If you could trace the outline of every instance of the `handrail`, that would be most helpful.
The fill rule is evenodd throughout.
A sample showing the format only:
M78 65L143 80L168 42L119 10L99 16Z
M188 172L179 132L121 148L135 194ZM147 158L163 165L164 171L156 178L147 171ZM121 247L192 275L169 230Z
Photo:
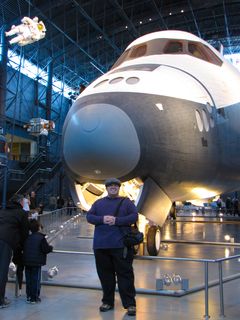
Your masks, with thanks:
M30 172L34 170L34 168L36 165L44 156L41 152L35 159L26 166L23 170L19 170L10 168L7 168L7 176L10 177L11 177L12 174L18 175L19 177L27 178L24 176L34 174L34 172L32 173ZM0 175L0 182L4 179L4 175ZM16 192L13 194L17 194L21 188ZM21 181L22 178L20 178Z
M33 173L21 186L15 193L16 194L18 194L31 180L35 179L36 176L40 174L40 175L47 174L49 178L53 176L56 170L60 164L61 162L61 160L55 164L52 168L48 168L44 169L43 168L39 168L35 171Z
M23 169L11 169L11 171L20 171L25 173L31 169L31 167L33 167L40 159L45 157L45 155L41 153L38 154L38 155L34 157L32 161L28 163L26 167Z
M42 153L39 153L34 159L34 160L29 163L23 170L23 171L25 174L40 161L42 161L42 157L43 158L47 157Z
M50 174L51 169L41 169L39 168L26 180L25 181L21 186L15 193L16 194L17 194L31 181L38 175L41 174L41 175L45 173Z
M228 257L215 259L214 262L220 262L230 260L235 259L240 257L240 255L232 255L234 256L230 256ZM229 243L226 244L229 245Z
M42 159L46 156L45 155L41 153L36 157L35 157L33 161L29 162L28 164L23 170L19 169L13 169L9 168L9 173L19 174L20 175L24 175L28 174L29 170L30 172L32 168L33 170L37 163L43 160Z
M209 310L209 293L208 293L210 285L208 276L209 274L208 269L209 263L218 263L219 293L220 313L220 317L225 317L224 312L224 305L223 284L224 282L222 270L222 262L225 261L236 259L240 258L240 254L225 258L215 259L204 259L173 257L146 256L142 256L136 255L134 259L141 260L167 260L180 261L195 262L199 262L204 264L204 276L205 304L205 312L204 317L206 320L210 319ZM70 251L68 250L53 250L53 253L66 254L72 254L89 255L93 256L95 254L92 252ZM141 293L146 293L146 291L138 290ZM151 289L148 293L154 293ZM185 294L181 294L180 297ZM239 277L239 273L237 276ZM157 293L157 289L156 291L155 293Z

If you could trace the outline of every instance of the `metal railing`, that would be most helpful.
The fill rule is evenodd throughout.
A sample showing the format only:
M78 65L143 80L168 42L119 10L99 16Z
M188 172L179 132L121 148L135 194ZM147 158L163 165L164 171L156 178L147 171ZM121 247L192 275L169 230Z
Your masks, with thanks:
M209 207L195 206L186 206L184 207L177 207L176 209L176 213L177 217L186 217L188 216L193 217L191 216L200 217L220 217L224 215L236 216L239 214L238 210L237 210L233 208L228 209L225 207L220 208L208 206Z
M74 219L82 213L81 209L80 209L76 207L63 207L65 208L57 209L53 211L46 212L38 216L39 221L43 227L43 231L47 234L47 237L50 238L50 242L54 236L55 237L58 233L59 232L66 227L68 223Z
M205 311L204 318L209 319L210 318L209 311L209 288L213 286L219 285L219 294L220 316L223 317L225 316L224 311L224 297L223 282L229 281L240 278L240 274L238 273L224 279L223 277L222 266L223 262L240 258L240 253L239 255L235 255L218 259L195 259L191 258L171 257L148 256L136 255L134 259L141 260L147 260L170 261L195 262L203 264L204 284L205 285L192 288L187 290L183 290L175 291L174 295L179 297L199 291L204 290ZM82 214L82 212L79 208L73 207L68 207L59 209L39 216L40 220L44 227L44 231L48 234L49 240L50 241L55 238L56 235L64 229L67 224L78 216ZM209 264L218 264L218 280L210 283L209 278ZM52 252L60 254L69 254L90 255L94 256L92 252L69 251L59 250L55 250ZM139 289L135 289L139 293L144 293L162 295L164 294L162 290Z
M203 264L204 281L204 285L202 286L186 290L180 290L180 292L175 292L175 294L167 294L165 290L142 289L136 288L136 292L145 294L168 295L172 295L180 297L189 294L202 290L204 290L205 294L204 298L205 306L205 313L203 317L206 319L210 319L209 310L209 288L213 286L219 285L219 297L220 313L220 317L225 317L224 310L224 296L223 283L229 281L240 278L240 273L236 274L224 279L222 271L222 262L240 258L240 255L236 255L225 258L217 259L194 259L190 258L170 257L148 256L140 256L136 255L134 259L141 260L162 260L167 261L171 260L174 261L197 262ZM211 283L209 281L209 263L218 264L218 280ZM52 252L59 254L66 254L89 255L93 255L93 252L68 251L62 250L55 250ZM83 288L99 289L90 285ZM60 284L63 286L65 284Z
M179 216L192 216L193 214L197 216L211 216L216 217L219 213L219 209L210 207L203 207L191 206L187 206L185 207L177 207L176 212L178 217ZM221 211L224 212L224 210Z

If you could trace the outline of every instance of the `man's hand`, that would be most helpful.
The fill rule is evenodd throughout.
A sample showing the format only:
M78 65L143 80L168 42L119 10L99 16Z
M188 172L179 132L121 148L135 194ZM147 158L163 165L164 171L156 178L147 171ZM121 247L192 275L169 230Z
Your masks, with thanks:
M115 225L115 223L116 217L107 215L103 217L103 223L106 224L111 225Z

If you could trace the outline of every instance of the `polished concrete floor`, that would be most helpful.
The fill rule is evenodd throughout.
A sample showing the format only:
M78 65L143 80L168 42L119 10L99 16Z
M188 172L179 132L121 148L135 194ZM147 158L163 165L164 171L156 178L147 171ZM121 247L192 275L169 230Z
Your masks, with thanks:
M84 216L73 221L52 241L55 251L49 255L47 265L42 269L45 270L56 265L59 269L57 276L44 282L41 293L42 302L35 305L30 305L25 302L25 294L15 299L14 290L14 283L10 282L7 287L7 295L12 301L10 308L0 309L0 320L46 320L50 319L67 320L77 319L81 320L96 319L131 319L122 307L117 291L115 309L106 313L100 313L98 308L101 303L101 293L99 281L95 269L94 258L92 254L92 235L93 229L91 225L87 224ZM186 319L192 320L205 318L205 293L203 289L204 281L204 263L200 262L160 260L155 259L149 260L134 259L135 281L137 292L137 314L136 319L147 320L161 319L165 320ZM176 257L198 259L216 259L240 254L240 220L228 221L226 217L221 218L193 218L198 221L193 222L191 217L180 217L175 221L167 221L162 231L162 238L169 247L160 249L159 257ZM240 304L240 277L224 283L224 309L225 319L239 320ZM156 291L156 280L167 275L179 274L182 279L189 279L189 293L178 298L175 294L182 293L181 285L164 286L163 291ZM213 320L222 319L219 300L219 288L217 284L209 289L209 308L208 313ZM238 259L223 262L223 275L226 280L233 275L238 274L240 267ZM211 284L218 280L218 265L214 263L209 263L209 280ZM224 237L226 234L230 236L232 244L227 243Z

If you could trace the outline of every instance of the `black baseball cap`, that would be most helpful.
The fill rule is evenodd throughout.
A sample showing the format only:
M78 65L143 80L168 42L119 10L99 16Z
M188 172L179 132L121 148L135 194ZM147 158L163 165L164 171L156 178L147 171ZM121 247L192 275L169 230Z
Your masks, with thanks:
M106 183L104 183L106 187L110 186L111 185L118 185L120 188L121 184L121 181L119 179L115 178L109 178L104 182Z

